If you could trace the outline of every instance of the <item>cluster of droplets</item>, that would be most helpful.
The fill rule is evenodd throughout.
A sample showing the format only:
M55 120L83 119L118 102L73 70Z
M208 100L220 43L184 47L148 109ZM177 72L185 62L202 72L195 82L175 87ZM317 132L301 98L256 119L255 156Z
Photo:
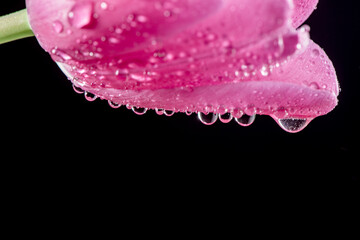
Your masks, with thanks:
M230 123L234 118L236 122L240 125L244 127L250 126L255 120L256 116L255 114L253 115L241 114L243 115L235 117L230 113L221 114L217 113L208 113L198 112L198 117L201 122L206 125L212 125L218 120L219 120L223 123Z
M238 109L233 109L235 110L229 111L225 110L220 113L208 112L195 112L199 120L202 123L209 126L214 124L218 121L225 123L229 123L234 120L238 124L243 127L247 127L253 124L255 120L256 116L256 112L250 115L249 115ZM285 113L282 117L276 114L271 116L281 128L286 131L290 133L297 133L303 130L310 123L312 119L304 118L287 118ZM74 91L79 94L84 94L86 100L90 101L90 102L94 101L98 98L96 95L82 89L74 85L73 84ZM131 110L137 115L143 115L147 113L150 109L126 104L125 107L130 110ZM174 115L177 112L173 110L169 110L158 108L154 108L156 115L163 115L169 117ZM122 104L118 103L108 100L108 103L111 108L117 109L123 106ZM195 113L191 111L186 111L185 114L189 116Z

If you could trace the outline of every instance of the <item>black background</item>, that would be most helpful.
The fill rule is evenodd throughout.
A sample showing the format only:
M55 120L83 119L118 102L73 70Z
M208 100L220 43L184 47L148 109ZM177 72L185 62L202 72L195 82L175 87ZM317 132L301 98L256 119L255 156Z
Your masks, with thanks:
M200 184L195 179L207 179L201 184L204 188L209 182L237 182L241 176L245 175L261 185L271 182L294 184L312 189L323 188L342 190L350 200L359 185L359 119L357 111L359 107L360 53L360 22L358 1L350 0L338 1L320 0L318 8L306 23L311 26L311 38L323 48L335 65L342 90L337 108L327 115L316 119L303 131L297 134L286 133L268 116L258 116L253 126L245 128L233 122L225 124L219 122L212 126L206 126L199 122L195 115L176 114L172 117L158 116L152 111L142 116L138 116L125 108L115 109L110 108L106 101L89 102L81 95L74 92L70 83L47 54L39 46L35 38L25 39L0 46L2 107L1 112L2 125L1 130L3 157L8 162L23 159L15 163L24 170L42 168L50 175L60 168L65 174L75 168L77 173L91 171L91 175L108 175L124 174L129 171L139 178L138 170L150 179L160 178L165 182L174 178L194 180L194 184ZM13 0L0 3L1 15L25 8L24 0ZM133 166L131 167L115 167L116 164Z

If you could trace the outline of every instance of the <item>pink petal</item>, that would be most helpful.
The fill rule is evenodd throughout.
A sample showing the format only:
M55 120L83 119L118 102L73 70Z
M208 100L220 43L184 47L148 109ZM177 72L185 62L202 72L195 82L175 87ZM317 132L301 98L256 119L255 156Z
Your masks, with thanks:
M227 111L237 115L244 113L251 115L255 113L270 115L276 118L313 118L328 113L336 106L339 89L334 68L322 49L309 40L307 26L295 31L294 26L300 25L309 15L316 6L317 1L294 1L295 5L289 0L186 0L182 1L152 0L109 0L105 2L100 0L80 1L65 0L61 1L27 0L30 22L42 47L49 52L65 73L76 86L114 103L152 109L158 108L176 111L217 112L221 113Z
M309 17L314 10L315 10L319 0L293 0L294 4L294 12L292 16L292 25L296 28L303 24L305 20Z
M41 45L59 62L65 62L72 67L71 74L85 84L97 87L124 89L155 89L181 87L193 87L248 80L248 75L258 72L266 73L266 69L282 61L296 52L301 44L305 49L308 39L306 32L295 32L289 24L292 9L288 0L241 0L191 0L174 2L145 0L121 1L106 1L106 9L101 1L86 2L56 1L52 4L44 0L28 0L28 8L31 24ZM60 22L63 22L64 29L59 35L55 33ZM77 12L85 17L78 20ZM88 19L96 14L96 19ZM55 31L53 21L56 25Z
M94 93L104 98L123 105L129 105L152 109L157 108L178 111L209 112L222 113L226 110L235 114L241 112L251 115L255 113L269 115L276 117L299 118L313 118L330 112L337 104L337 97L339 90L336 74L331 62L328 58L323 50L314 43L312 41L310 45L302 54L292 58L283 66L272 70L271 74L267 77L258 75L251 77L251 81L209 86L205 86L193 88L181 88L137 91L133 90L103 89L99 89ZM94 91L93 87L81 86L88 91ZM66 70L65 65L61 65L64 70L72 80L72 76Z

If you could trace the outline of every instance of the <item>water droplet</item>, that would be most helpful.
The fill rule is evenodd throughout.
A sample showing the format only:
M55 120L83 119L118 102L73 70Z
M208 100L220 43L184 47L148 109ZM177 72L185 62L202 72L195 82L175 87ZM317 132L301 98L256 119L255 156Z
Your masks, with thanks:
M163 115L165 111L163 110L165 109L160 109L156 108L155 110L156 114L161 115Z
M132 110L135 114L140 115L144 115L147 111L148 109L147 108L133 107L132 106Z
M71 56L64 52L55 48L54 49L53 48L51 52L54 56L55 55L61 58L61 60L59 59L60 62L62 60L66 62L67 61L71 60L72 58Z
M81 29L81 28L85 28L91 26L94 20L93 11L93 4L90 2L79 2L74 5L74 6L68 14L68 19L70 24L75 27Z
M317 49L313 49L311 53L312 57L318 57L320 55L320 51Z
M114 102L109 100L108 103L110 107L116 109L121 107L121 104L117 103Z
M137 21L141 23L144 23L148 21L147 17L142 15L141 15L137 17Z
M206 113L208 114L200 112L199 111L198 116L199 120L204 124L206 125L210 125L214 124L217 120L218 118L218 114L212 113Z
M188 116L192 115L193 112L188 110L184 113Z
M145 82L152 81L152 78L146 73L148 72L145 72L141 74L134 73L129 75L129 77L133 79L134 80L141 82Z
M251 116L247 115L248 114L244 114L239 118L235 118L235 121L240 125L245 127L249 126L255 121L256 115L257 114L255 114Z
M172 12L168 10L164 11L163 15L166 17L171 17L172 16Z
M108 3L104 2L101 2L100 6L102 10L106 10L108 7Z
M219 116L219 120L223 123L229 123L233 118L232 114L230 113L223 113L225 114L220 114Z
M282 129L290 133L297 133L301 131L310 123L312 119L305 119L307 118L302 119L292 118L282 119L278 119L274 118Z
M175 113L175 111L169 110L165 110L164 113L164 115L169 117L174 115Z
M91 102L96 100L97 98L98 97L94 94L86 91L84 93L85 99Z
M315 90L320 89L320 87L316 82L312 82L311 84L310 82L310 86L309 84L310 88L315 89Z
M76 93L80 94L84 94L84 90L79 87L78 87L74 84L73 83L73 88Z
M53 24L53 28L56 33L62 33L64 29L63 25L60 21L56 20L58 21L54 21Z
M121 42L120 41L118 38L110 37L109 40L109 42L113 44L117 44Z
M269 76L270 72L269 67L264 65L261 69L260 71L261 75L265 77Z

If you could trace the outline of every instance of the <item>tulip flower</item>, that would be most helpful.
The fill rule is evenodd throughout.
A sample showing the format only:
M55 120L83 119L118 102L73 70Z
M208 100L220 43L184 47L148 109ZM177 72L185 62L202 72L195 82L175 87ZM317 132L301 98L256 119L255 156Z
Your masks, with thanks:
M34 35L42 47L58 65L72 83L76 92L84 92L88 100L99 98L107 100L112 107L126 106L138 114L143 114L150 109L154 110L159 114L171 115L175 112L197 113L200 120L209 126L219 119L226 124L233 119L242 126L249 126L254 120L256 115L270 115L287 132L300 132L312 119L326 114L334 109L338 101L339 87L334 67L324 51L309 38L310 26L301 26L316 7L318 0L114 0L25 0L28 9L0 18L0 43Z

